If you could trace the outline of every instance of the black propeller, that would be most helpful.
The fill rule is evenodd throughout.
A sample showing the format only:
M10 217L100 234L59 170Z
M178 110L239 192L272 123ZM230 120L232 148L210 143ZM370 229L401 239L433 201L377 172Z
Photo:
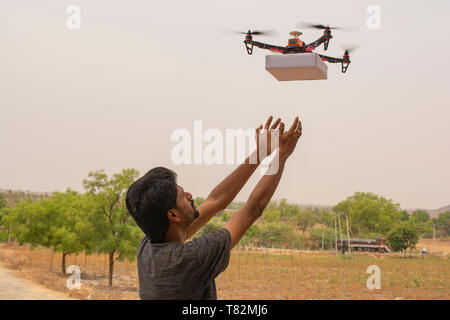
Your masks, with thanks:
M296 27L300 29L305 28L325 29L336 30L346 31L349 32L355 31L358 29L355 27L338 27L334 26L330 27L329 25L317 24L305 22L301 22L297 24Z
M278 35L278 33L277 31L273 29L268 29L270 30L252 30L254 31L248 30L247 32L231 30L224 30L225 33L230 34L235 34L252 35L257 35L273 37Z
M345 55L346 53L347 55L354 52L359 48L361 47L358 45L344 45L346 46L341 46L341 48L345 51Z

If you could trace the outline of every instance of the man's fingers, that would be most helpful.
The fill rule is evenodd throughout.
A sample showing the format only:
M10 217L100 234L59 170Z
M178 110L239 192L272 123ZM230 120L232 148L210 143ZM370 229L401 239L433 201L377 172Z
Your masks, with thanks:
M281 118L278 118L275 122L270 129L273 130L275 130L281 121Z
M270 125L273 119L273 116L270 116L267 121L264 128L265 130L269 130Z
M289 134L293 134L295 129L296 129L298 122L298 117L296 117L293 123L289 129L288 132Z
M300 137L302 133L302 125L300 120L299 119L296 131L299 135Z
M260 126L255 130L256 132L255 139L256 137L256 142L259 143L260 133L260 132L263 127L261 123Z
M279 126L280 136L283 135L285 127L285 124L282 122L280 122Z

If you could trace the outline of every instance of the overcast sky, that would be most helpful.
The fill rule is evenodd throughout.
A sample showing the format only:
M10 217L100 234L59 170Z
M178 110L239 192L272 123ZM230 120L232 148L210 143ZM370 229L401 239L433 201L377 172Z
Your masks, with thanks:
M238 165L174 165L171 160L171 132L183 127L192 132L195 119L202 121L204 129L216 128L225 133L226 129L256 127L270 115L279 116L289 123L298 114L303 122L303 136L293 156L289 160L274 199L287 198L290 202L333 205L358 191L373 192L394 200L404 208L420 207L434 209L450 204L450 145L449 40L448 23L449 1L285 1L218 1L204 0L178 1L44 0L38 1L0 0L0 188L46 191L62 191L69 187L82 191L81 181L90 171L104 169L111 174L132 166L143 173L156 166L166 166L178 172L180 185L195 196L204 196ZM253 56L246 55L242 36L225 35L221 30L278 29L279 35L273 38L260 37L256 40L283 45L299 21L361 27L356 33L335 32L326 55L342 56L341 45L358 44L362 46L351 56L352 62L346 74L340 73L340 65L328 65L328 80L316 81L279 82L265 70L264 56L271 53L255 48ZM74 4L81 8L81 30L70 30L66 27L68 7ZM374 3L381 9L381 29L367 29L367 8ZM260 176L256 174L238 196L237 200L245 200ZM302 39L310 42L321 36L321 31L304 29Z

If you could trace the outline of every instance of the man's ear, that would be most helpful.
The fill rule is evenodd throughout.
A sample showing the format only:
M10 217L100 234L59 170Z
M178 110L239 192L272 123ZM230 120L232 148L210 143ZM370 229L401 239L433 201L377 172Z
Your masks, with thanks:
M178 216L178 212L176 210L172 209L168 211L167 214L169 221L178 222L180 222L181 221L179 217Z

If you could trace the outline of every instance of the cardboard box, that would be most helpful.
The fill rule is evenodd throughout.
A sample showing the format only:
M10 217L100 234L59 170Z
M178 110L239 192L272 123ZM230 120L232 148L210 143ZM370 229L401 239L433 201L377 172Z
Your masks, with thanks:
M282 81L309 80L318 80L327 79L327 71L328 67L322 60L318 54L314 53L295 53L297 54L266 55L266 70L274 76L277 80Z

